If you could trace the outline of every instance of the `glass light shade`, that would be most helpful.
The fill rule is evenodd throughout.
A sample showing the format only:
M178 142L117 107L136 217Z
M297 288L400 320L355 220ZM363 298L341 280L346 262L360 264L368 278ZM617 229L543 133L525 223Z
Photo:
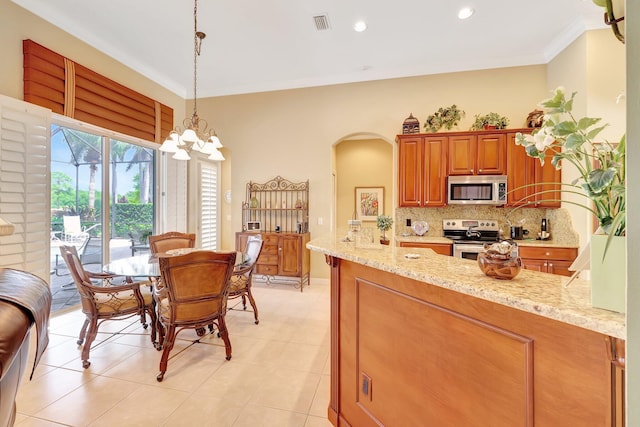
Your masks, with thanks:
M193 143L197 142L199 138L198 137L196 133L193 129L188 128L184 130L183 134L181 136L181 140L185 142L186 143Z
M191 158L189 154L183 149L179 149L172 157L177 160L190 160Z
M204 142L202 147L200 148L200 152L204 153L202 154L211 155L216 149L216 148L212 142L206 141L208 142Z
M160 147L159 150L165 152L174 153L178 151L177 136L177 134L173 133L167 137L167 138Z
M216 135L212 135L209 140L213 145L216 149L222 148L223 146L219 139Z
M221 152L219 150L215 149L208 158L208 159L216 161L224 161L225 159Z

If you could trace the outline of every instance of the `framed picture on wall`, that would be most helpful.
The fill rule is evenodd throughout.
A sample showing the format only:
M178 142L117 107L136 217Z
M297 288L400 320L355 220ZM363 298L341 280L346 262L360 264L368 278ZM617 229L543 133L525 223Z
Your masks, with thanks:
M355 187L355 201L356 219L363 221L375 221L378 215L384 213L384 187Z

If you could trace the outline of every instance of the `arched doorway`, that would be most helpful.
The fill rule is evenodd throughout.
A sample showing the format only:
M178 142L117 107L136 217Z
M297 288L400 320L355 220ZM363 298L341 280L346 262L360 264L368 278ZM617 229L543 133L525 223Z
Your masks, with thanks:
M356 188L384 188L382 212L387 215L394 216L395 200L395 151L393 142L377 134L365 133L358 133L345 136L334 144L333 151L333 161L334 181L333 185L334 197L334 204L333 215L335 230L339 232L347 227L347 221L353 218L356 206L355 201ZM367 222L364 226L375 227L375 222Z

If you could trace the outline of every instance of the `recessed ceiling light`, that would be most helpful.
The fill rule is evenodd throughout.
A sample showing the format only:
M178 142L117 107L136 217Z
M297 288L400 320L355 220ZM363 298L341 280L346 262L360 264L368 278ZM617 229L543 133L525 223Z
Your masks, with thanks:
M466 19L472 16L474 13L475 12L473 8L469 7L465 7L465 8L460 9L458 13L458 18L462 20Z
M362 32L366 30L367 28L367 24L363 21L359 21L354 24L354 30L357 32Z

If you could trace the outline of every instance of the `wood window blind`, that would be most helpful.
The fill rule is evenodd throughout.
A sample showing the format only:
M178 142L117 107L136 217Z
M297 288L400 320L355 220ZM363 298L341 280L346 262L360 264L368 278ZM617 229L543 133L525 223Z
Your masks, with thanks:
M120 84L30 40L23 40L24 100L50 109L56 113L118 132L146 140L161 143L173 128L173 109Z

